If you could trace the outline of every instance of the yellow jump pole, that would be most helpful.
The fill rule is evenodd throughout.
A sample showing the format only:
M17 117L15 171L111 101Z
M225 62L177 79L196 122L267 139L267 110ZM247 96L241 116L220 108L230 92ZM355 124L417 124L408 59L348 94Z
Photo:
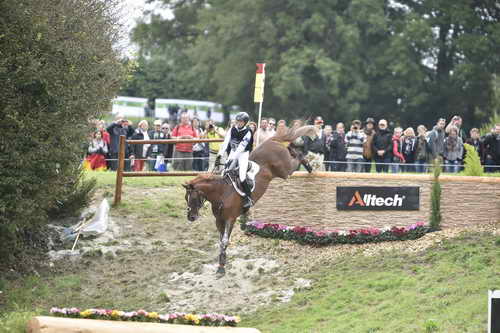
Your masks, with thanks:
M259 104L258 121L257 126L257 130L256 145L258 146L260 142L260 128L262 109L264 89L265 75L265 63L257 63L256 77L254 95L254 102Z

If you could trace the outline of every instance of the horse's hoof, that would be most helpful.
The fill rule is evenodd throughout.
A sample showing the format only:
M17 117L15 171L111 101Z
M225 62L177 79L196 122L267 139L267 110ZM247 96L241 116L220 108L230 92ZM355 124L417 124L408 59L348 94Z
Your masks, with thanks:
M216 273L217 277L220 278L224 276L225 274L225 268L223 266L219 266Z

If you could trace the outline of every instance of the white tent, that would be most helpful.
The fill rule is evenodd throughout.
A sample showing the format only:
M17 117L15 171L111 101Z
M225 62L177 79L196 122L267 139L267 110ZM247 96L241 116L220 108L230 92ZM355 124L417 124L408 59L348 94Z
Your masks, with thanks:
M188 113L191 117L195 117L201 120L211 119L216 122L220 123L224 121L223 113L221 109L221 105L213 102L205 101L188 100L178 99L155 99L155 117L158 118L169 119L169 108L179 107L179 111L186 109Z
M147 104L147 98L119 96L112 100L112 114L118 114L118 113L122 114L126 117L145 117L145 108Z

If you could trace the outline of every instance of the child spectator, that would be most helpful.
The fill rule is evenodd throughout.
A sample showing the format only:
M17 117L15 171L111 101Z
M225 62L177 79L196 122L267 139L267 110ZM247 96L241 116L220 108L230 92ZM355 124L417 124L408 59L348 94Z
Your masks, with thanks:
M413 128L409 127L404 131L404 135L402 139L402 152L404 157L405 163L402 167L402 172L415 172L416 168L415 167L415 158L416 154L417 140Z
M102 137L100 131L95 131L92 135L92 139L89 144L88 154L84 162L84 168L88 170L92 170L101 171L106 170L106 161L105 159L108 152L108 146Z
M394 129L394 133L392 137L392 144L393 164L391 164L391 172L394 173L398 173L400 170L400 164L405 163L405 158L402 152L402 131L403 131L401 127L397 127Z

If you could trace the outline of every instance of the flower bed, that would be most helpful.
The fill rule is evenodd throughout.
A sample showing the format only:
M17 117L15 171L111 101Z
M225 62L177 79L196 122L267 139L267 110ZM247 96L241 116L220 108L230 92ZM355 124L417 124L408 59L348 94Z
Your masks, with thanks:
M205 326L236 326L240 321L239 316L230 316L218 314L189 314L185 313L159 314L156 312L149 312L142 310L127 312L117 310L97 309L93 309L81 310L77 308L60 308L52 307L50 313L54 316L59 317L76 318L97 319L106 320L129 321L141 322L160 323L181 324Z
M257 221L252 221L245 224L244 219L241 224L242 230L249 234L254 234L262 237L296 241L302 244L316 245L321 246L325 245L344 244L359 244L371 242L396 241L415 239L422 237L431 229L422 222L419 222L408 227L389 227L381 229L375 228L369 228L344 231L336 230L326 231L316 231L307 227L293 226L295 227L278 224L270 224Z

